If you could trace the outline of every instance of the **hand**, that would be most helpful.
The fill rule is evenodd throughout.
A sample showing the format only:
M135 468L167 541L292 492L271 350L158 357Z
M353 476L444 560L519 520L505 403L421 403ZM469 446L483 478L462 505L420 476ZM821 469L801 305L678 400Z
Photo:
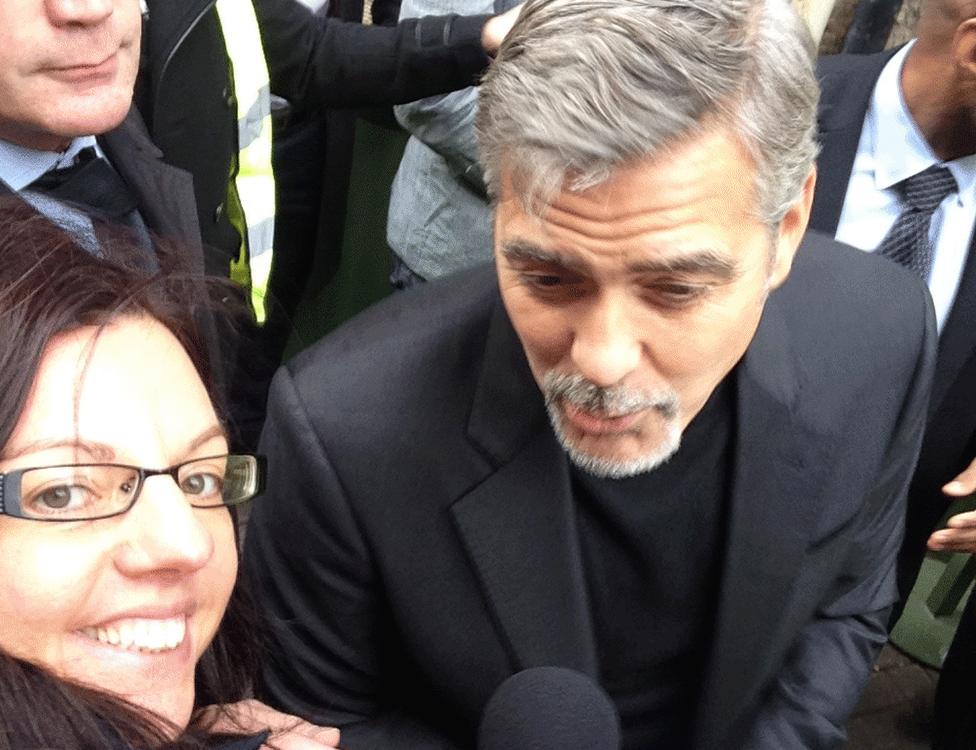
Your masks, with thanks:
M204 713L215 719L211 731L234 733L257 733L270 729L272 734L269 740L277 750L322 750L326 748L338 748L340 733L337 728L320 727L295 716L278 711L255 699L250 699L222 706L210 706L203 709ZM269 744L262 748L271 748Z
M482 30L482 44L486 54L494 57L503 41L514 25L522 9L521 3L507 11L488 20Z
M928 549L935 551L944 551L976 553L976 511L971 511L954 515L948 521L948 528L937 531L930 536L928 543ZM952 497L962 497L976 492L976 459L974 459L967 468L942 488L944 493Z

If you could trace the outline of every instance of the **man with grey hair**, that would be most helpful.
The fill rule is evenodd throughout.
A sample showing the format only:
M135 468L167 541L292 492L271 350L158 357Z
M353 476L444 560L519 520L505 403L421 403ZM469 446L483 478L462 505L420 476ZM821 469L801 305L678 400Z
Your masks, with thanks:
M482 86L477 127L494 214L496 268L465 273L389 300L332 335L279 372L273 388L263 446L271 465L270 499L254 509L244 561L264 598L275 656L263 669L263 697L310 719L342 726L345 747L470 747L485 703L512 673L542 665L572 668L597 680L619 715L625 748L835 748L886 633L906 488L917 454L933 359L934 317L923 286L904 270L820 237L804 236L814 183L816 89L811 39L785 0L530 0ZM556 730L558 719L530 714L527 719Z

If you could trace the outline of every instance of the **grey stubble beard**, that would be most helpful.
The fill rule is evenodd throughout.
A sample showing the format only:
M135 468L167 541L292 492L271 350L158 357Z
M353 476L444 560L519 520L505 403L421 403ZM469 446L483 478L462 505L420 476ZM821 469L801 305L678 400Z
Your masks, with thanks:
M606 387L597 386L578 374L569 374L550 371L543 377L543 390L547 411L557 438L573 463L585 472L600 478L622 479L652 471L675 454L680 446L681 428L678 416L680 412L680 398L671 388L646 391L618 385ZM568 434L560 407L561 402L568 402L581 409L590 413L620 416L649 409L657 410L664 422L664 437L648 451L634 458L626 459L609 456L596 456L583 451Z

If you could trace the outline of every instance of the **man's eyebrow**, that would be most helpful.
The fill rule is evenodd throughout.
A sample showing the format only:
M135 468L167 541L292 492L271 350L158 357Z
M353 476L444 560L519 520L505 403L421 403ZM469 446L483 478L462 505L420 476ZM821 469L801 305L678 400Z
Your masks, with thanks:
M505 242L500 250L509 262L520 263L530 262L558 266L571 270L581 270L585 264L576 259L555 251L544 249L531 242L516 238Z
M705 275L715 277L723 281L732 281L740 275L740 270L737 264L726 255L718 251L707 249L681 255L637 262L629 266L629 270L634 273L682 274L693 275Z
M732 281L740 275L740 269L736 263L724 253L710 248L676 256L635 262L628 266L628 271L635 274L653 273L668 274L705 275L714 277L722 281ZM530 242L518 238L503 243L502 253L511 262L532 262L559 266L573 270L583 269L583 264L576 259L558 252L544 249Z

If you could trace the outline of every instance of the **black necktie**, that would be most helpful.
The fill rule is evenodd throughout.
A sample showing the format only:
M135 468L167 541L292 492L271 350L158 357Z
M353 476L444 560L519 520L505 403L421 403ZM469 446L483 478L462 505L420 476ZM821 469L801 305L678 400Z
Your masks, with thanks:
M28 189L43 193L59 200L77 205L91 214L91 208L108 218L123 220L132 211L136 209L137 202L121 178L103 158L97 156L94 148L88 147L78 153L75 163L66 168L50 170L30 185Z
M136 245L148 253L155 262L155 255L148 231L137 210L138 202L119 175L105 159L97 155L95 148L87 147L79 151L74 163L68 167L49 170L25 189L40 193L75 207L90 217L100 244L105 241L109 227L114 227L116 232L122 226L129 230Z
M927 279L933 261L933 244L929 239L929 230L932 216L935 210L947 196L959 188L948 168L933 166L896 184L903 205L902 212L879 246L878 252L916 272L922 279Z

